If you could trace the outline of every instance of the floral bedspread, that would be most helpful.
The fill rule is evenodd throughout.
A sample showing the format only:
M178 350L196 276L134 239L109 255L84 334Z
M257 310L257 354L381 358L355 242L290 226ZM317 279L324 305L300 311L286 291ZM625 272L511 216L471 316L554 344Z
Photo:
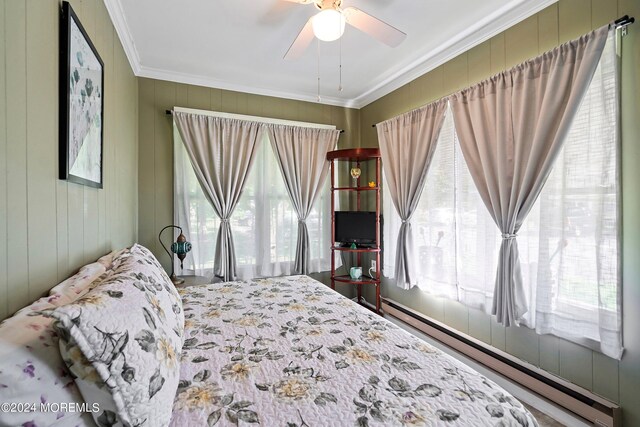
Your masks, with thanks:
M220 426L258 424L265 426L416 426L537 426L535 419L519 402L496 384L452 358L307 276L286 277L222 283L181 289L185 316L185 339L181 360L180 384L174 401L172 426Z

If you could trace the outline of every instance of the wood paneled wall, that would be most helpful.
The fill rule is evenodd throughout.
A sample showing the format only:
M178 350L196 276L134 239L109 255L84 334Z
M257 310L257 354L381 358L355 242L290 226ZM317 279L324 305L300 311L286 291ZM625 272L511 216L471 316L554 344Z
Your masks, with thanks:
M103 2L99 0L72 0L72 5L105 63L104 162L104 189L100 190L58 180L58 52L60 5L59 0L0 0L0 320L36 299L80 267L113 249L129 245L137 240L137 178L138 156L137 137L138 114L137 79L133 74Z
M140 115L139 138L140 143L139 180L140 189L139 210L140 242L153 251L165 268L170 269L169 259L158 242L158 233L164 226L173 223L173 145L172 118L164 112L176 106L214 111L336 125L337 129L344 129L345 133L341 134L338 144L339 148L355 147L359 144L360 136L359 110L285 99L142 78L139 82L139 107Z
M548 335L539 335L527 328L504 328L484 313L445 299L434 298L416 289L404 291L389 283L383 283L383 294L496 347L620 404L623 408L625 426L640 426L640 394L637 389L640 384L640 335L636 327L640 322L640 196L637 186L640 181L640 127L639 123L640 87L640 25L636 21L622 41L622 147L623 197L623 296L625 354L620 362L570 342ZM361 111L361 147L378 146L376 131L371 125L440 98L468 86L603 25L627 13L640 19L640 0L561 0L556 4L551 6L365 107Z
M563 0L360 110L349 109L146 79L134 78L102 0L76 0L70 1L105 62L105 187L103 191L57 180L58 114L58 58L59 0L0 0L0 208L0 320L30 302L81 266L114 248L125 247L138 239L167 264L157 240L157 232L172 221L172 184L173 180L171 120L163 111L178 106L304 121L330 123L346 130L340 141L340 147L377 146L377 138L371 125L470 85L627 13L640 19L640 0ZM383 283L383 293L490 344L623 405L624 426L640 425L640 337L634 326L640 323L640 198L636 187L640 179L640 81L640 24L636 23L623 40L622 85L624 319L626 353L619 362L553 336L539 336L526 328L503 328L484 314L449 301L433 298L417 290L403 291Z

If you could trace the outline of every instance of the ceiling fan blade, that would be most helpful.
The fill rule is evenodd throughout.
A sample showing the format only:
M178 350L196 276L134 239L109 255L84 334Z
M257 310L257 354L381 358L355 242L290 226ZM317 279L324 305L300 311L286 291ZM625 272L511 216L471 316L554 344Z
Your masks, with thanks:
M296 38L288 50L284 57L284 59L290 60L299 58L306 50L314 38L314 34L312 24L312 19L309 19Z
M369 35L379 41L391 47L397 47L406 37L405 33L386 23L354 7L349 7L342 10L347 23Z

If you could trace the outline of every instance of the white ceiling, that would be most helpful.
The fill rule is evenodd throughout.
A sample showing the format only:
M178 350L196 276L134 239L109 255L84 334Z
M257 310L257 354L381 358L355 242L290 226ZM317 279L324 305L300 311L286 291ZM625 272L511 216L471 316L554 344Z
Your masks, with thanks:
M104 0L135 74L139 76L308 101L317 101L318 49L315 41L303 56L296 60L284 60L283 56L305 23L318 10L312 5L301 5L280 0ZM364 106L553 3L558 0L344 0L343 7L355 6L407 33L405 41L396 48L390 48L348 25L341 42L320 42L321 103L359 108ZM342 47L342 72L343 92L338 92L338 71L340 43Z

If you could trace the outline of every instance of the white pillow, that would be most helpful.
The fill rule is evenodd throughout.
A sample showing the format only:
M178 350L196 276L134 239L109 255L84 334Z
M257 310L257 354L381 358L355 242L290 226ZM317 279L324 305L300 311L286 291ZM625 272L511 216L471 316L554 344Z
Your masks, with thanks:
M169 278L153 255L144 247L135 244L130 251L125 251L113 261L118 264L111 276L101 281L91 290L75 302L58 308L51 315L60 320L56 325L60 330L60 350L71 371L77 376L76 382L87 404L99 403L101 410L92 416L99 425L108 419L110 425L145 425L159 427L168 425L171 418L172 405L179 381L179 358L183 341L184 317L181 300Z
M52 325L53 319L41 315L39 311L56 308L44 297L21 310L13 316L0 323L0 403L35 404L37 410L33 412L12 412L0 411L0 426L36 425L41 426L83 424L80 420L83 413L66 411L52 412L40 412L40 403L49 404L54 408L60 408L60 404L76 404L78 409L84 402L59 353L57 336Z

